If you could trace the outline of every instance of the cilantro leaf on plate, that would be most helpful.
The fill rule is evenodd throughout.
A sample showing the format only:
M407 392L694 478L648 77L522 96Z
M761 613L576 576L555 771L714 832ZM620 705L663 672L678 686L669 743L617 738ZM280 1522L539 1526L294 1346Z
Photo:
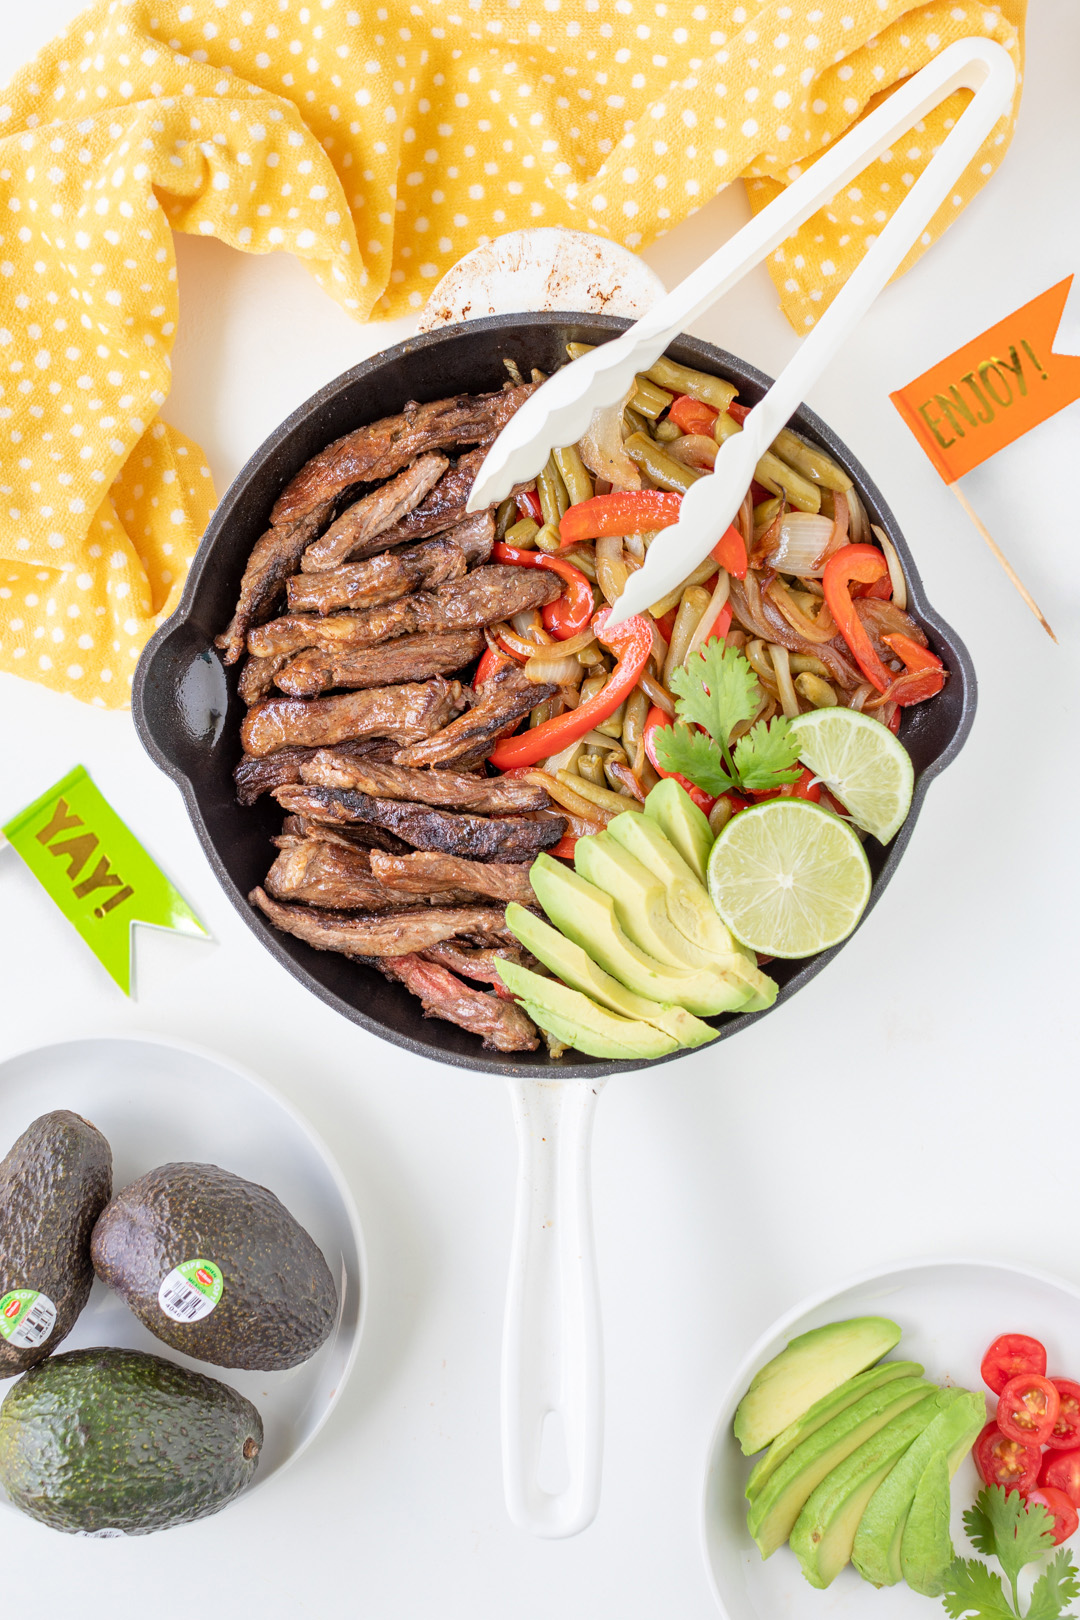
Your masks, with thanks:
M752 667L741 653L717 638L706 642L670 675L670 685L677 698L676 708L679 718L702 726L726 753L732 729L742 721L750 720L757 711L761 698L761 691Z
M733 756L738 775L744 788L751 791L767 791L798 780L802 768L792 768L798 758L799 742L791 735L789 722L779 717L770 724L760 721L736 743Z
M1053 1545L1052 1516L1038 1504L1030 1504L1016 1491L1006 1492L1004 1487L995 1485L980 1492L976 1504L991 1527L995 1553L1015 1593L1017 1577L1024 1566L1036 1560Z
M685 776L707 793L717 797L723 793L737 788L738 784L725 769L723 757L715 743L704 733L681 722L673 727L660 729L655 734L654 743L657 759L663 769Z
M977 1560L958 1558L949 1566L945 1576L945 1591L942 1600L947 1614L955 1620L1017 1620L1014 1611L1009 1604L1002 1587L1001 1577Z
M1039 1577L1032 1591L1026 1620L1056 1620L1065 1615L1066 1608L1073 1604L1080 1595L1080 1577L1067 1550L1062 1548Z

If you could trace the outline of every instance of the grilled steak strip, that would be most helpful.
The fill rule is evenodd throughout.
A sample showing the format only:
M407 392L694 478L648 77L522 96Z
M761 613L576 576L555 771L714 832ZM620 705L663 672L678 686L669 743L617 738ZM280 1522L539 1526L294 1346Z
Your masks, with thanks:
M271 522L277 526L295 523L323 503L335 499L353 484L386 480L424 452L455 449L461 445L477 444L495 437L525 399L535 390L535 383L478 396L461 395L420 405L410 400L402 413L366 425L335 441L306 464L290 482L272 509Z
M287 614L251 631L247 647L252 654L263 657L285 650L298 652L310 646L331 650L372 646L405 634L461 629L476 629L551 602L559 596L563 583L548 571L526 569L511 565L492 565L476 569L460 579L447 582L431 592L419 592L377 608L327 615Z
M464 518L466 503L476 476L487 454L489 444L481 444L477 449L467 452L444 474L423 501L382 536L382 544L395 545L408 540L441 533Z
M333 910L383 912L402 909L410 905L410 900L389 890L371 873L369 850L319 839L278 839L279 852L264 881L265 890L277 900L298 902Z
M521 1008L492 994L472 989L439 964L425 961L417 954L382 959L376 964L388 979L396 979L422 1001L424 1016L442 1019L483 1037L484 1048L510 1052L535 1050L539 1044L535 1026Z
M529 868L523 865L476 862L443 853L421 852L397 855L374 851L371 856L371 870L381 883L401 894L433 895L454 886L503 902L516 901L525 906L536 906L536 900L529 878Z
M498 972L498 961L508 959L523 965L531 965L536 960L519 946L490 947L471 946L457 939L442 941L421 953L425 961L436 963L465 978L489 983L504 996L510 996Z
M346 609L356 609L382 605L418 588L428 588L465 573L467 568L488 561L494 538L494 518L489 511L474 515L432 540L397 551L381 551L363 561L354 561L324 573L293 575L287 583L287 611L325 613Z
M423 949L459 934L493 936L501 940L506 932L500 910L479 906L446 908L422 907L374 915L320 910L310 906L282 904L270 898L260 886L249 893L249 901L263 912L275 926L317 948L366 957L396 956Z
M290 696L315 696L334 687L355 689L423 680L435 675L453 673L478 658L485 648L483 630L438 632L402 637L376 647L335 653L309 649L294 656L286 654L283 667L275 677L275 685Z
M319 752L301 767L301 780L307 785L357 790L378 797L419 802L433 806L483 812L521 812L547 808L551 802L544 789L514 778L502 777L489 778L446 771L417 770L384 763L377 764L339 754L328 748Z
M473 860L531 861L539 851L559 841L564 829L561 818L553 817L542 822L523 819L491 819L451 813L411 803L373 797L363 793L327 788L289 786L275 790L275 796L285 811L333 823L348 825L357 822L371 823L392 832L416 849L443 851Z
M290 746L330 746L344 741L380 737L404 743L419 740L444 725L460 705L460 687L437 676L430 681L375 688L306 702L293 699L270 700L251 708L241 727L241 740L246 753L261 757Z
M319 748L291 747L261 758L244 754L234 772L238 801L245 805L253 804L262 794L282 785L301 782L300 769L304 762L314 758ZM399 745L385 738L376 738L361 742L348 741L337 745L335 752L344 758L358 758L368 754L377 759L389 760Z
M429 734L426 742L404 748L394 756L394 763L401 766L434 767L454 764L463 769L478 764L488 756L500 734L558 689L552 684L534 684L515 666L500 669L479 687L479 699L470 710L435 734Z
M379 853L402 855L411 853L408 845L391 833L372 824L360 823L345 827L322 822L317 819L298 815L287 815L282 825L282 838L293 839L308 838L339 845L346 848L362 848Z
M304 573L313 573L336 568L411 511L435 485L448 465L446 457L436 454L424 454L391 479L353 503L334 521L323 535L306 549L299 565Z
M238 683L238 695L250 707L266 698L273 690L275 676L289 660L290 654L284 651L265 658L247 656L241 668Z
M332 510L331 501L312 502L295 520L268 529L257 542L249 557L242 580L237 604L230 624L214 643L223 652L226 665L235 663L243 650L248 629L270 617L286 578L296 571L305 548L318 533Z
M450 579L462 577L468 568L464 552L446 535L414 546L384 552L367 560L332 569L324 574L297 574L287 582L287 609L290 613L309 612L324 614L342 609L360 609L382 605L419 589L432 588Z

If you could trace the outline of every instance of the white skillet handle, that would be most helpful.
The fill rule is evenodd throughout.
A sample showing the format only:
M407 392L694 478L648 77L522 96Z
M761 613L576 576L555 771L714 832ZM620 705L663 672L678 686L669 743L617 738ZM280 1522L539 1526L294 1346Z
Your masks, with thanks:
M542 1538L573 1536L591 1524L599 1504L603 1432L603 1376L601 1328L592 1227L589 1154L595 1103L604 1082L509 1079L520 1150L517 1201L503 1340L502 1423L504 1486L508 1514L516 1526ZM545 1489L538 1480L544 1426L550 1412L558 1414L564 1435L568 1478L556 1492Z
M647 369L678 335L911 126L957 88L975 90L979 108L969 107L894 218L895 230L885 227L891 242L910 228L909 248L918 234L908 206L917 191L925 201L947 167L958 177L991 127L1006 109L1015 87L1015 70L1007 51L994 41L973 36L952 43L810 164L806 171L645 314L626 333L557 371L512 417L491 448L477 476L467 504L471 512L505 496L515 483L532 478L542 467L552 446L577 442L596 409L623 399L637 371ZM989 119L980 132L984 109Z

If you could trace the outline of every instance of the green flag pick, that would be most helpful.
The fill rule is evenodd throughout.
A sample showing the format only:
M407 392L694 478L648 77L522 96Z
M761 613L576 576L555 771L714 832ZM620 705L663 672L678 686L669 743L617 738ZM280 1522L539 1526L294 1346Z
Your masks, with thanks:
M206 938L206 930L181 896L96 787L85 768L79 765L2 828L4 835L70 923L84 939L125 994L131 995L133 927L136 922Z

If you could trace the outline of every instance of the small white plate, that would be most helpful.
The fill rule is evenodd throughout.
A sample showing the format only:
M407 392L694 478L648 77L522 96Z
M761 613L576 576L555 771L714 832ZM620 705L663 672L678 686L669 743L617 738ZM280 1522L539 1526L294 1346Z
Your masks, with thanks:
M357 1354L367 1293L362 1233L351 1193L329 1150L292 1106L254 1075L194 1046L139 1038L84 1039L32 1050L0 1063L0 1157L35 1118L54 1109L72 1109L96 1125L111 1143L116 1191L157 1165L173 1161L210 1162L269 1188L313 1237L326 1258L340 1295L339 1318L329 1339L307 1363L283 1372L247 1372L221 1368L185 1356L151 1335L113 1292L96 1279L87 1305L59 1351L105 1345L151 1352L232 1385L255 1404L264 1422L265 1442L251 1490L263 1484L308 1446L336 1404ZM0 1380L0 1398L14 1380ZM0 1504L14 1512L1 1491Z
M787 1545L763 1562L747 1530L744 1486L754 1460L743 1456L731 1430L735 1409L755 1373L794 1337L820 1325L864 1314L887 1315L902 1328L901 1340L890 1356L922 1362L930 1380L981 1390L980 1363L987 1346L1002 1332L1024 1332L1046 1344L1050 1375L1076 1376L1080 1353L1080 1290L1065 1281L1010 1265L966 1260L903 1264L857 1278L839 1290L804 1302L775 1323L750 1351L737 1372L722 1405L710 1447L703 1502L703 1551L714 1595L726 1620L921 1620L927 1620L929 1602L902 1584L875 1591L848 1566L825 1592L810 1587ZM974 1500L981 1485L970 1457L960 1467L953 1484L952 1535L958 1551L969 1552L961 1516Z

